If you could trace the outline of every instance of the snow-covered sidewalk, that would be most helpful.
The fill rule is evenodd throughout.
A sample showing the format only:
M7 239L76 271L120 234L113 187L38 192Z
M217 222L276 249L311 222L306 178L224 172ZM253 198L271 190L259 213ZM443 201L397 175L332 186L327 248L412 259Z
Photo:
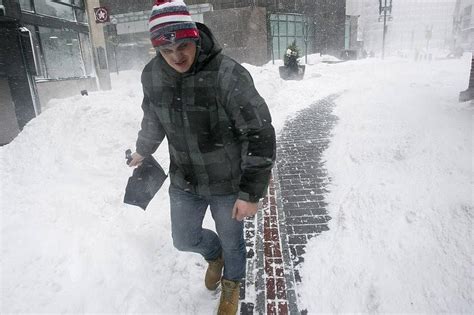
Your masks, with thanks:
M474 313L473 216L473 104L457 102L458 93L467 86L469 66L466 58L464 61L441 61L430 63L385 63L377 65L379 69L366 74L357 89L350 89L337 100L335 113L339 118L330 147L325 153L331 184L329 188L331 192L327 197L329 214L334 218L329 223L330 231L312 240L308 247L302 272L303 282L299 289L302 304L311 314L324 312L337 313L351 312L374 313Z
M329 230L308 245L299 293L301 306L311 312L472 312L473 255L472 240L472 106L457 103L458 92L466 88L470 58L419 63L401 59L356 61L333 65L322 64L311 58L304 81L283 81L278 78L278 64L261 67L247 66L254 78L257 87L269 104L277 131L281 129L288 118L317 100L335 93L343 93L334 112L339 118L330 147L325 155L332 184L328 200L332 219ZM124 150L133 147L141 117L139 73L126 72L114 79L114 90L50 102L43 114L33 120L11 144L0 148L1 282L0 313L106 313L210 314L215 310L218 296L207 291L202 284L205 262L195 255L178 252L171 245L167 182L145 212L122 203L124 186L131 170L125 166ZM164 165L168 164L166 144L154 156ZM205 225L212 229L212 220L206 216Z

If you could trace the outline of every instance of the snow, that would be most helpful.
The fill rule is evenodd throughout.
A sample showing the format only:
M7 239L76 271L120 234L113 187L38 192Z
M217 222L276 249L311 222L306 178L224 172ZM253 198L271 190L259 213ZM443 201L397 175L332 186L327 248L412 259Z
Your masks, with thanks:
M339 118L330 147L324 154L332 183L328 197L329 211L333 218L329 225L330 231L312 240L308 247L302 272L303 282L300 288L301 299L311 313L329 312L334 313L355 312L370 313L470 313L474 312L473 293L473 256L472 222L474 209L472 199L473 177L472 162L473 104L458 104L457 93L467 87L469 65L467 61L441 61L421 64L407 63L379 64L380 69L370 74L370 80L360 80L356 89L347 90L337 102L335 113Z
M339 118L330 147L324 152L331 183L329 195L330 230L310 242L301 274L304 280L298 288L300 307L310 312L473 312L472 181L472 105L457 103L458 93L467 87L470 59L417 62L404 59L371 59L333 64L320 63L326 57L310 56L304 81L282 81L277 74L280 61L259 67L247 65L258 89L269 105L277 131L300 110L329 95L337 94L335 113ZM113 75L113 90L51 101L41 115L30 122L12 143L0 148L1 266L0 313L150 313L209 314L215 312L219 294L207 291L202 283L206 262L194 254L179 252L172 247L167 189L168 180L145 211L122 203L124 188L131 171L125 164L124 150L133 148L142 115L140 108L142 93L139 81L140 73L131 71ZM169 164L165 142L154 156L164 165ZM205 227L213 228L211 219L206 216Z

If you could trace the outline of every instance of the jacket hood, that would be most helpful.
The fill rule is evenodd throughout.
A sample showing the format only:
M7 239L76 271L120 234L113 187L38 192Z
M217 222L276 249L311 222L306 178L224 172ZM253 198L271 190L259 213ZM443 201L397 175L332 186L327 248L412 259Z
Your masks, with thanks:
M210 61L214 57L222 51L221 47L218 43L216 39L209 28L205 25L197 22L196 24L200 33L200 39L198 43L197 56L195 61L195 65L193 67L194 71L198 71Z

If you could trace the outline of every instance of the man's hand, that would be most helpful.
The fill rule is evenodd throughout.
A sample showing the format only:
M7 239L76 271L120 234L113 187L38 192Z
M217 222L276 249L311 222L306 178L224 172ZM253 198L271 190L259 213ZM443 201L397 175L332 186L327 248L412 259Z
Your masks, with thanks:
M237 199L234 205L232 213L232 218L234 218L239 221L241 221L246 217L252 216L256 214L258 206L258 203L254 203L238 199Z
M131 167L140 166L141 164L144 159L145 158L136 152L135 152L131 155L132 159L128 164Z

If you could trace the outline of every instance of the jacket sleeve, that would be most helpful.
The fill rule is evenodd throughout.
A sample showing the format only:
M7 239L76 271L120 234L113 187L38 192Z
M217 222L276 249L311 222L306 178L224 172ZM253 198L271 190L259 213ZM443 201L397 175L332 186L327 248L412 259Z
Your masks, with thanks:
M138 134L136 145L136 152L145 157L150 155L155 152L165 137L165 133L163 128L157 116L155 111L151 108L151 104L148 89L143 85L144 98L141 106L144 114L141 124L141 129ZM142 85L143 83L143 75L142 77Z
M264 100L257 91L250 75L246 69L238 65L232 70L232 76L227 89L225 89L227 93L225 103L226 111L230 118L234 128L242 144L241 159L241 167L242 173L240 183L239 199L256 202L266 194L272 168L275 160L276 152L276 143L275 132L271 122L271 116L268 107Z

